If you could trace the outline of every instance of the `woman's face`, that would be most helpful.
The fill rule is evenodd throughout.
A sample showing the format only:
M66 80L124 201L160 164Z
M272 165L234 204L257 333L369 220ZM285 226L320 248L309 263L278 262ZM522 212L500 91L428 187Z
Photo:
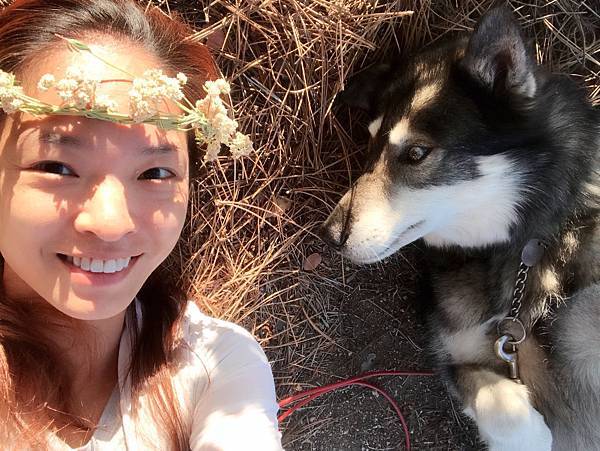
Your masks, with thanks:
M188 160L186 135L182 132L161 130L153 125L125 126L97 120L65 116L36 117L26 114L7 116L0 137L0 252L5 260L3 282L10 297L36 300L42 298L68 316L86 321L110 318L124 311L149 276L168 255L176 244L185 220L188 195ZM26 72L26 78L19 77L27 94L58 105L60 100L55 91L40 92L36 83L43 74L50 73L62 79L69 64L91 68L103 81L129 78L86 54L70 51L66 48L45 53ZM103 44L99 50L113 64L139 77L145 69L162 66L152 55L137 47ZM120 105L119 111L127 113L129 83L112 81L100 84L97 95L107 94ZM180 113L174 105L166 103L161 110Z

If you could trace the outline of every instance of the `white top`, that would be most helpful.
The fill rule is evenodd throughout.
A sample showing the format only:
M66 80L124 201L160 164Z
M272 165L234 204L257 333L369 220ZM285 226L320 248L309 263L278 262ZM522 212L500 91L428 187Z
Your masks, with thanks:
M214 451L221 450L281 450L281 438L276 417L278 409L271 368L262 349L249 332L237 325L205 316L193 302L188 302L182 329L184 339L188 346L184 346L179 354L180 366L172 379L182 406L182 416L191 430L189 443L191 451L200 450ZM126 323L120 342L118 362L118 383L103 412L99 422L100 426L86 445L73 449L55 435L49 435L51 450L78 450L82 451L109 450L166 450L166 440L161 436L159 420L154 420L148 411L145 396L141 395L139 413L134 418L131 414L131 381L126 375L131 349L130 325ZM140 310L136 300L139 318Z

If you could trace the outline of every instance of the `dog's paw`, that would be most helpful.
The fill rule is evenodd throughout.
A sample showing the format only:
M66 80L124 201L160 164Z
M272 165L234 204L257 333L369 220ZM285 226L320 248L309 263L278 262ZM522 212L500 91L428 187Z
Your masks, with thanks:
M531 404L526 386L514 382L508 379L498 376L496 380L481 387L476 394L472 405L464 411L476 421L482 438L488 443L490 451L550 451L552 447L552 435L542 416Z

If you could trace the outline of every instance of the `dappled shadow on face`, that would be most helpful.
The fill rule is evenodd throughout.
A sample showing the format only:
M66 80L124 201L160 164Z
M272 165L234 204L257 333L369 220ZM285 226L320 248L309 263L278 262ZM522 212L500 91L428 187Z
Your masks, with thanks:
M149 240L161 237L160 233L169 233L168 228L184 222L188 196L188 161L186 136L181 132L160 130L152 126L127 126L83 118L50 116L42 118L5 118L5 137L0 155L0 216L6 221L19 211L22 219L24 208L29 225L53 231L46 244L53 251L68 254L73 250L113 254L126 251L146 251ZM70 289L69 280L55 281L56 302L65 302ZM3 234L4 246L15 232L9 224ZM54 162L51 170L39 168L41 162ZM166 176L170 173L159 169L160 176L156 177L156 168L166 168L176 175L171 178ZM149 169L153 176L145 177ZM30 229L17 231L27 234Z

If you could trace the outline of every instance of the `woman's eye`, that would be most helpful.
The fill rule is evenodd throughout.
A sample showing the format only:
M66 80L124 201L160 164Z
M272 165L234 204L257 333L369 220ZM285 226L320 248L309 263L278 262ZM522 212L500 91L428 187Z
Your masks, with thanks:
M407 155L408 163L418 163L425 159L430 152L431 152L431 148L426 147L422 146L413 146L408 149Z
M163 179L167 179L175 177L175 174L171 171L167 169L163 168L153 168L146 171L140 175L140 179L144 180Z
M63 176L75 176L75 173L66 165L59 162L48 161L46 162L41 162L36 164L31 168L37 171L55 174Z

